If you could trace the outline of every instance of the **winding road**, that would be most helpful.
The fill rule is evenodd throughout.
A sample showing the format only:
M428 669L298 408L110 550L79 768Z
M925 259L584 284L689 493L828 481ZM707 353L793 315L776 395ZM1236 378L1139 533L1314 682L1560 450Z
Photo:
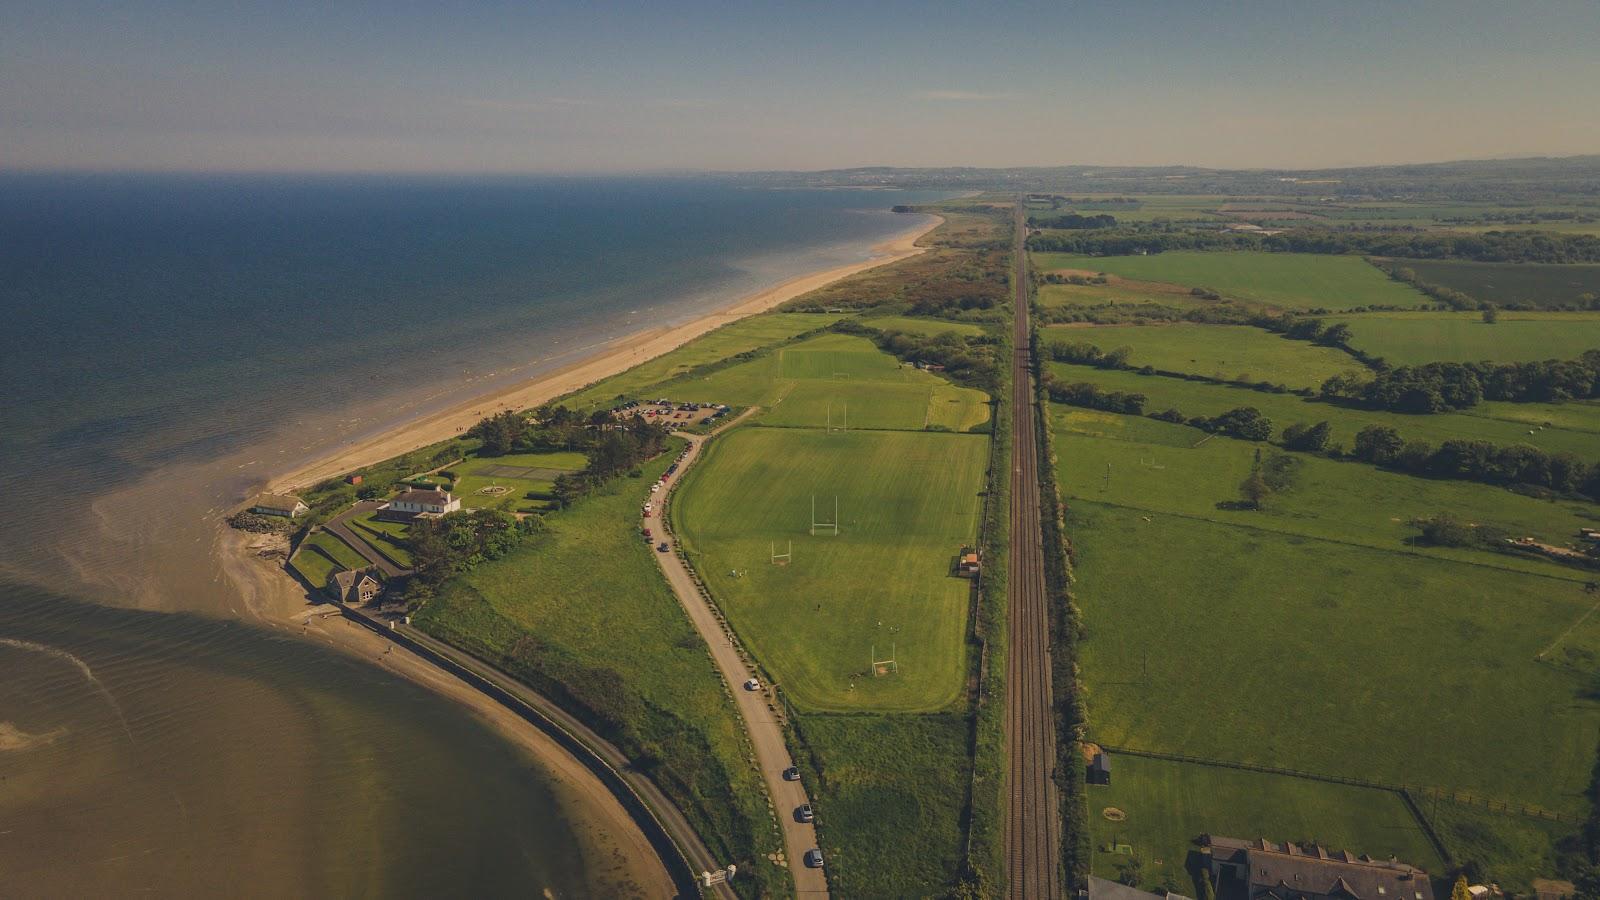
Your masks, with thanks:
M801 781L785 781L781 773L793 764L775 708L777 701L768 695L771 686L764 685L757 691L746 690L744 684L755 676L679 552L677 538L668 531L656 534L654 541L667 543L670 552L654 554L667 580L700 636L706 643L718 669L736 701L783 831L785 855L798 895L808 897L827 897L828 885L823 870L805 867L803 854L818 845L814 825L796 820L795 809L810 802ZM666 507L678 482L698 458L706 441L736 424L753 409L704 436L679 431L676 435L689 441L687 452L662 499L658 522L667 522Z
M1007 717L1006 738L1009 779L1009 803L1006 831L1009 898L1060 898L1063 892L1059 869L1060 825L1057 790L1053 778L1055 747L1049 629L1038 468L1039 460L1031 364L1032 356L1024 217L1020 202L1015 213L1013 408L1010 520L1011 545L1008 591Z

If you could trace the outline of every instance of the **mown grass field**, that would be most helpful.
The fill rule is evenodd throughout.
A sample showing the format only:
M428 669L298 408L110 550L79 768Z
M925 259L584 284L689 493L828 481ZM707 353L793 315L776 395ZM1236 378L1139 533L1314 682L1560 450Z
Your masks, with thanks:
M754 360L703 375L664 384L661 389L685 401L725 403L732 406L762 406L761 421L766 424L826 428L831 418L837 427L848 412L850 428L912 430L935 428L963 431L977 429L989 419L988 398L979 390L956 386L939 376L907 366L880 350L868 339L851 335L825 334L772 352Z
M969 581L951 576L954 555L977 535L988 440L976 435L857 431L834 433L805 429L743 427L717 438L684 479L673 508L685 548L741 636L800 710L925 712L947 708L960 698L966 675L965 631L969 602ZM834 497L839 501L840 534L810 534L813 495L821 518L832 520ZM899 674L873 678L867 672L872 655L887 660L893 647ZM770 562L773 543L783 553L793 542L793 560L784 567Z
M328 578L332 573L341 569L359 569L368 566L366 559L333 534L320 530L302 541L290 563L291 567L314 587L319 589L325 586Z
M638 535L637 504L675 456L669 452L646 466L643 478L614 480L547 522L549 531L502 560L487 562L452 583L414 618L419 627L497 662L558 699L570 696L629 724L620 739L645 752L657 782L684 807L709 845L731 859L752 850L763 855L779 848L761 780L749 761L738 716L702 642L659 573L650 548ZM786 875L765 861L743 858L754 872L771 883L787 883ZM730 804L745 824L739 825L729 813Z
M1130 846L1143 862L1144 884L1167 884L1183 895L1197 894L1185 865L1189 853L1198 849L1193 840L1202 833L1244 838L1265 836L1369 854L1384 860L1392 855L1442 875L1445 867L1401 797L1393 792L1248 771L1124 755L1111 754L1112 784L1088 788L1095 874L1114 880L1130 855L1115 850L1120 845ZM1104 813L1109 807L1127 814L1124 821L1110 821Z
M555 452L511 454L494 457L473 457L450 467L449 471L457 477L453 489L465 508L495 509L508 512L539 512L551 507L550 501L528 498L529 492L548 494L553 488L555 474L580 471L588 464L585 455L576 452L554 451ZM511 469L536 470L527 474L505 474Z
M1600 264L1487 263L1461 260L1394 260L1396 264L1413 270L1424 281L1458 290L1478 300L1503 305L1518 303L1545 306L1579 303L1583 294L1600 294Z
M634 397L657 396L650 388L699 366L720 361L824 327L844 317L836 314L774 312L738 320L700 337L670 352L589 387L562 401L576 409L584 410L612 404L619 396Z
M1328 322L1343 322L1355 334L1350 345L1395 365L1414 365L1437 361L1473 362L1477 361L1512 362L1575 358L1587 350L1600 349L1600 313L1504 311L1493 325L1482 322L1479 312L1388 312L1329 317Z
M1484 403L1465 413L1417 415L1359 409L1312 401L1293 394L1275 394L1246 388L1059 363L1050 363L1050 371L1063 382L1090 382L1111 390L1145 394L1147 413L1178 409L1187 417L1214 416L1236 407L1255 407L1272 421L1276 437L1289 424L1328 421L1333 430L1331 442L1350 450L1359 429L1373 424L1393 427L1407 440L1424 440L1436 445L1451 439L1478 439L1504 445L1524 444L1552 452L1569 452L1586 459L1600 459L1600 403L1545 404ZM1195 430L1186 430L1196 440L1204 436Z
M1185 323L1168 325L1072 327L1051 327L1044 332L1045 343L1088 342L1108 352L1120 347L1131 347L1130 365L1232 380L1267 381L1295 388L1320 386L1327 379L1341 373L1365 377L1371 373L1347 353L1331 348L1293 341L1257 328L1229 325L1202 325Z
M841 896L884 898L942 896L952 873L960 869L965 840L961 823L970 771L966 717L952 714L909 715L850 715L816 714L798 716L796 726L814 752L820 769L812 772L819 844L830 866L833 890Z
M1214 302L1197 297L1182 289L1173 289L1168 286L1118 279L1113 283L1080 285L1068 284L1043 284L1039 286L1036 297L1038 305L1046 309L1072 307L1096 307L1108 304L1154 304L1188 309L1210 304Z
M1039 272L1073 269L1108 273L1136 280L1174 283L1188 288L1203 287L1233 298L1286 308L1342 310L1368 306L1418 307L1431 302L1420 292L1393 280L1360 257L1287 253L1172 251L1145 256L1087 257L1053 253L1032 254Z
M412 555L406 541L409 525L381 520L376 517L376 511L351 518L348 523L353 532L368 543L376 551L397 565L408 568L413 564Z

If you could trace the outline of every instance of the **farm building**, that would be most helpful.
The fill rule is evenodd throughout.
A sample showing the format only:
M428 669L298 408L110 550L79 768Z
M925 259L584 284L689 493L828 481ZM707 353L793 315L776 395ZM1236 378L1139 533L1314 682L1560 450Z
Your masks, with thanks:
M450 491L437 489L407 489L379 509L378 517L389 521L409 521L419 518L437 518L449 513L459 511L461 507L461 500L452 496Z
M1087 769L1086 779L1089 784L1107 785L1111 784L1111 772L1107 755L1103 752L1096 751Z
M381 593L382 585L373 574L372 569L354 570L345 569L332 573L325 588L338 602L364 605L369 603Z
M958 558L957 567L957 573L969 577L976 577L981 571L981 561L978 552L970 548L963 547Z
M291 518L307 512L309 508L297 496L282 494L262 494L253 500L249 511L255 514L281 516Z
M1348 851L1333 852L1319 846L1302 847L1293 843L1274 843L1263 838L1247 840L1207 835L1203 840L1210 853L1209 868L1219 900L1421 900L1433 900L1432 888L1426 871L1402 862L1358 856Z

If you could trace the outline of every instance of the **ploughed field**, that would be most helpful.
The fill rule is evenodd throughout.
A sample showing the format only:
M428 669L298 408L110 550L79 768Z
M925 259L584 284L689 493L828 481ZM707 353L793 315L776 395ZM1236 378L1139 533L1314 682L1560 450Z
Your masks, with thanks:
M928 711L946 708L959 700L966 678L966 632L970 581L952 575L958 549L976 539L988 446L987 438L974 435L745 427L718 438L686 478L674 508L684 545L737 631L797 706L810 710ZM876 677L868 669L873 660L895 659L897 671ZM832 522L837 497L839 530L812 527L812 498L818 520ZM790 552L788 564L774 564L771 554Z
M1592 768L1600 709L1592 691L1600 665L1600 595L1586 589L1592 570L1484 548L1424 546L1413 520L1438 514L1563 546L1600 518L1600 508L1586 500L1528 496L1489 484L1429 479L1217 435L1184 424L1051 404L1051 426L1075 559L1074 592L1085 622L1078 649L1092 740L1108 746L1204 758L1219 765L1112 754L1113 785L1088 787L1096 874L1113 878L1137 854L1148 887L1170 874L1186 887L1181 867L1198 833L1308 841L1445 870L1411 808L1393 791L1227 767L1235 762L1413 788L1423 813L1459 863L1471 859L1504 885L1521 891L1554 864L1556 842L1577 832ZM1392 426L1408 441L1478 440L1600 458L1600 404L1590 401L1535 404L1487 402L1460 413L1415 415L1368 411L1238 386L1049 362L1054 378L1144 396L1146 413L1175 409L1190 419L1253 406L1271 419L1275 438L1287 425L1330 422L1333 443L1350 449L1357 431L1372 424ZM1050 329L1048 338L1132 348L1129 364L1211 377L1312 386L1332 367L1359 367L1349 355L1249 328L1188 325ZM1508 360L1576 356L1593 316L1501 313L1500 325L1484 326L1477 315L1416 312L1330 316L1351 326L1356 347L1407 362L1470 358ZM1288 458L1286 478L1257 511L1241 505L1241 488L1259 455Z
M1419 307L1431 302L1425 295L1387 275L1358 256L1283 253L1170 251L1144 256L1110 256L1094 257L1055 253L1034 253L1035 270L1044 273L1069 270L1094 273L1102 272L1144 282L1165 282L1189 288L1205 288L1230 298L1283 308L1342 310L1371 306Z
M1393 260L1396 265L1412 269L1422 281L1460 291L1477 300L1500 305L1525 304L1539 307L1578 304L1586 294L1600 294L1600 264L1489 263L1463 260Z

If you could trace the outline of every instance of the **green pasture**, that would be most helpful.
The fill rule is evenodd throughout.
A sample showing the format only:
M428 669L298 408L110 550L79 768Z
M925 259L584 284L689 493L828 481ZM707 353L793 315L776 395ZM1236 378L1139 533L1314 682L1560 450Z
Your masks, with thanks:
M559 693L629 723L623 743L657 756L655 780L686 808L697 829L720 857L753 850L763 854L776 849L761 780L749 761L739 720L706 650L657 568L653 549L639 537L639 500L675 457L669 452L647 465L642 478L613 480L547 522L548 531L503 559L486 562L447 585L414 619L421 628L500 664L538 688L561 684ZM764 862L740 858L757 866L783 874ZM746 824L738 826L729 811L730 806Z
M976 537L989 441L975 435L742 427L716 439L684 479L673 507L683 544L740 635L797 706L805 710L912 712L944 709L957 701L964 686L969 582L950 574L959 548ZM834 498L838 498L839 534L811 534L813 496L819 519L833 521ZM882 678L868 675L871 658L889 659L893 650L899 672ZM773 565L771 552L787 552L792 541L793 559L786 565Z
M1418 415L1358 409L1310 400L1294 394L1277 394L1241 387L1059 363L1050 363L1049 370L1063 382L1091 382L1109 390L1144 394L1146 412L1159 412L1175 408L1188 417L1213 416L1238 407L1255 407L1272 421L1275 439L1290 424L1328 421L1333 430L1330 444L1350 449L1359 430L1369 425L1391 426L1407 440L1425 440L1437 446L1447 440L1484 440L1503 445L1524 444L1550 452L1569 452L1587 460L1600 461L1600 403L1532 404L1484 403L1465 413ZM1187 429L1198 440L1203 434Z
M808 784L817 814L818 841L827 861L832 887L841 896L883 898L944 896L962 866L964 846L962 819L970 774L968 742L969 724L964 716L952 714L898 715L851 715L819 714L797 716L796 727L820 768Z
M1387 312L1330 317L1329 322L1342 322L1354 333L1350 345L1395 365L1415 365L1437 361L1470 362L1482 361L1513 362L1576 358L1587 350L1600 349L1600 313L1503 311L1495 324L1486 324L1477 312Z
M760 358L702 376L673 382L662 388L687 401L763 407L763 424L826 428L832 415L835 426L842 423L848 406L849 427L867 429L920 430L925 428L974 429L989 420L988 398L979 390L955 386L940 376L910 366L879 350L870 340L853 335L825 334L782 349Z
M1528 535L1558 545L1574 540L1580 528L1592 524L1594 504L1584 501L1545 501L1475 482L1422 479L1355 462L1336 461L1310 454L1292 454L1297 466L1292 486L1270 495L1261 511L1217 507L1239 499L1238 486L1250 472L1259 445L1217 436L1195 446L1182 447L1090 436L1073 432L1076 411L1063 415L1058 407L1051 414L1063 420L1056 433L1057 467L1063 489L1077 497L1153 514L1161 513L1367 547L1400 554L1445 558L1496 569L1522 571L1581 583L1593 578L1593 573L1542 559L1476 549L1410 546L1415 530L1410 521L1447 512L1466 521L1494 525L1519 536Z
M1523 304L1546 306L1578 303L1584 294L1600 294L1600 264L1491 263L1461 260L1419 260L1395 259L1395 265L1412 269L1423 281L1458 290L1478 300L1500 305Z
M1120 347L1131 347L1130 365L1137 367L1150 366L1160 370L1188 373L1228 380L1268 381L1294 388L1317 387L1332 376L1342 374L1368 377L1369 371L1349 355L1336 349L1288 339L1254 327L1229 325L1184 324L1077 327L1052 327L1043 332L1046 343L1088 342L1108 352Z
M1190 288L1203 287L1232 298L1289 308L1315 308L1337 310L1376 305L1383 306L1416 307L1431 302L1422 293L1394 280L1358 256L1233 251L1229 252L1170 251L1152 255L1089 257L1055 253L1035 253L1032 260L1040 271L1074 269L1108 273L1131 279L1171 283Z
M1090 500L1096 487L1072 481L1069 524L1076 551L1076 592L1087 626L1079 648L1091 722L1090 738L1099 742L1375 780L1461 788L1489 796L1583 815L1600 709L1588 696L1590 678L1535 661L1534 656L1596 604L1581 585L1475 565L1170 514L1121 508Z
M1194 839L1203 834L1320 844L1332 850L1349 850L1382 859L1393 856L1441 875L1446 869L1402 798L1394 792L1249 771L1125 755L1110 754L1112 784L1088 786L1087 792L1095 874L1115 880L1128 855L1106 850L1121 845L1131 846L1144 863L1141 887L1153 890L1170 881L1177 893L1196 897L1194 883L1185 868L1189 853L1199 851ZM1113 821L1105 815L1108 809L1126 814L1125 820Z
M971 336L983 334L983 328L975 324L935 318L904 316L882 316L861 320L861 324L884 331L898 331L931 336L949 333Z
M824 327L844 317L836 314L774 312L740 319L695 339L672 351L582 390L562 400L569 406L583 410L610 405L619 396L635 397L658 396L651 388L699 366L724 360L742 353L781 342L803 333Z
M1150 304L1187 309L1213 304L1212 302L1195 296L1186 291L1162 289L1161 285L1119 280L1115 283L1078 285L1042 283L1037 290L1037 303L1045 309L1073 307L1097 307L1109 304Z

